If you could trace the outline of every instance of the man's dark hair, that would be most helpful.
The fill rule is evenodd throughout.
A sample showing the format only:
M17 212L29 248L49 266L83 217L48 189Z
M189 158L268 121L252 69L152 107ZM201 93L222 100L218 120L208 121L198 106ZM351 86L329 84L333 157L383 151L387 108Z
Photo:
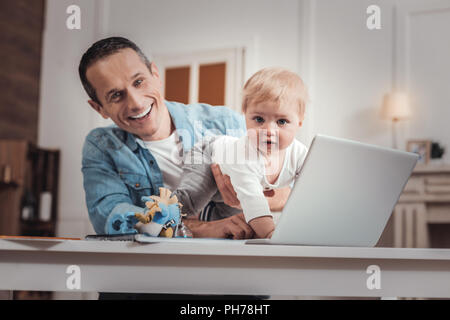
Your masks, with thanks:
M93 87L89 82L86 76L86 72L88 68L101 59L116 53L120 50L128 48L133 49L147 66L151 74L151 64L149 60L136 44L126 38L120 37L112 37L103 39L96 42L85 52L81 59L79 66L79 75L83 86L90 98L97 103L101 104Z

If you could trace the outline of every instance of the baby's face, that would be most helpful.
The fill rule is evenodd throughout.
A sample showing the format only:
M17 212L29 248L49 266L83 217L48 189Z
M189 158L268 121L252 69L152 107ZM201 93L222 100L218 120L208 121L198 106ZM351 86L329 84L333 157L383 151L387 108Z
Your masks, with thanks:
M250 103L247 107L245 114L248 135L255 139L251 139L257 146L260 151L264 153L270 154L286 148L291 144L298 130L302 124L297 104L293 103L287 103L281 106L274 102L269 101L257 103Z

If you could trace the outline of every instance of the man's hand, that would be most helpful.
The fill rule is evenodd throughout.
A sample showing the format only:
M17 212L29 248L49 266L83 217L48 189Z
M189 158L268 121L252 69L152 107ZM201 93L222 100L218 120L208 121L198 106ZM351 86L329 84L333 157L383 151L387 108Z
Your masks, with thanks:
M218 164L212 164L211 169L215 179L218 189L221 194L222 198L227 205L236 208L241 209L240 202L237 197L236 193L231 183L230 177L227 175L223 175Z
M220 238L243 239L248 239L253 238L254 234L253 230L246 222L243 213L242 213L220 220L207 222L201 221L195 218L188 218L183 220L186 226L193 232L194 238Z

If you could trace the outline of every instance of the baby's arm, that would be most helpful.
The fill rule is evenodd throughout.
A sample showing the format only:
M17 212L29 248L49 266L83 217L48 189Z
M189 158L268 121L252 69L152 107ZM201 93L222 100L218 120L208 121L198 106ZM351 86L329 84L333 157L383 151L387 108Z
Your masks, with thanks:
M275 225L272 217L270 216L263 216L252 219L249 223L250 227L252 228L255 234L255 238L271 238L272 235L275 229Z
M246 221L251 227L255 233L255 237L260 238L265 238L270 237L275 227L267 199L264 197L263 188L258 178L258 175L253 166L248 164L233 164L235 165L219 164L223 173L229 175L234 189L241 204Z

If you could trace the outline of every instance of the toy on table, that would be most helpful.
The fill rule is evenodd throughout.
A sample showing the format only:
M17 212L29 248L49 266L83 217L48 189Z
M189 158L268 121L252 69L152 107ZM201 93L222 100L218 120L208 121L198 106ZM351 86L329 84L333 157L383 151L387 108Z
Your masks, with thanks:
M145 201L146 209L144 213L136 213L132 212L122 213L117 213L108 219L107 224L107 230L108 234L114 234L137 233L137 227L141 233L153 236L158 236L172 238L174 235L175 228L179 230L181 234L175 236L188 237L192 237L191 233L183 224L181 220L181 209L182 205L175 195L171 196L171 191L165 188L159 188L160 193L159 197L155 195L142 197L142 200Z
M181 210L182 204L178 202L177 196L171 196L171 191L165 188L160 188L160 196L153 195L148 197L143 197L142 200L146 201L145 204L148 209L145 214L140 213L136 213L136 218L143 224L140 228L140 230L153 236L169 237L173 237L175 227L180 224Z

